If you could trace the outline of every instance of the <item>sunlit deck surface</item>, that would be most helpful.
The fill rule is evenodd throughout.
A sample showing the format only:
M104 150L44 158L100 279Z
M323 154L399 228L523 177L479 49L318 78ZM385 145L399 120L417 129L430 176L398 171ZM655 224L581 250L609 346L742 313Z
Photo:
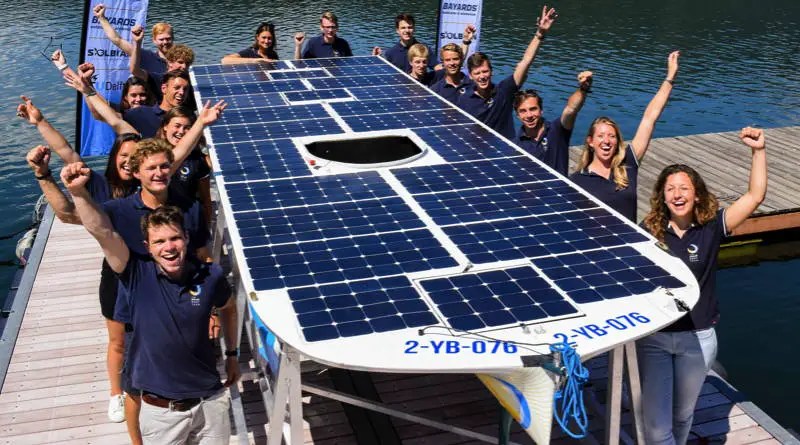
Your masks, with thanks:
M106 331L97 296L101 258L100 249L82 227L53 222L51 230L41 232L42 262L30 265L23 280L31 280L32 286L19 333L4 332L0 344L13 345L13 353L0 394L0 443L17 445L49 443L102 444L121 444L129 442L124 424L109 423L106 416L109 390L105 365ZM359 373L331 369L306 361L302 379L380 401L397 408L493 436L497 435L498 403L473 375L438 375ZM351 407L314 395L304 395L305 442L319 444L448 444L481 443L464 437ZM653 179L662 166L679 160L697 166L713 189L723 197L739 195L745 188L750 152L729 133L654 140L640 173L640 213ZM692 434L692 443L767 444L797 442L781 427L720 378L710 375L698 402ZM770 170L770 193L759 211L777 213L800 208L800 185L794 183L793 167L800 162L800 127L767 130ZM266 443L267 420L261 394L253 380L257 375L246 350L241 359L246 378L239 385L246 422L246 430L235 431L230 443ZM602 443L604 420L591 405L602 407L605 399L605 357L590 361L592 385L588 399L592 437L584 443ZM511 439L518 443L533 443L516 427ZM553 443L578 443L565 438L555 426ZM632 437L630 413L623 414L623 429Z

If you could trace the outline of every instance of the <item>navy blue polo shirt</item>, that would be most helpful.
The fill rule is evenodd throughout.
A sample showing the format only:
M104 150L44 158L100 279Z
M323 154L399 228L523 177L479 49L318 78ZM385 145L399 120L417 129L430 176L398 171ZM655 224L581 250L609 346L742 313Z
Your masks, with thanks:
M526 135L524 125L521 127L515 140L517 145L532 155L563 175L567 177L569 164L569 141L573 130L564 128L559 117L550 122L544 121L544 130L542 138L538 140L534 140Z
M458 85L453 85L447 82L443 72L446 70L439 70L443 73L441 78L430 86L430 89L452 103L456 104L459 96L465 93L468 87L472 85L471 79L465 74L461 73L461 80Z
M408 46L404 46L401 42L399 42L391 48L387 50L383 53L383 57L392 64L400 69L404 72L410 72L411 67L408 58L408 51L410 47L418 43L422 43L414 39ZM432 69L436 66L436 54L429 45L424 45L428 48L429 56L428 66Z
M167 61L159 56L157 52L145 49L141 49L139 53L140 55L140 61L139 66L151 75L156 74L162 74L167 72Z
M140 225L142 217L154 210L144 204L141 197L141 190L124 198L108 201L102 205L104 211L109 217L114 228L122 237L131 251L139 255L146 256L148 252L144 245L144 237ZM205 246L210 238L207 225L199 204L197 200L188 200L170 196L166 204L178 207L183 211L184 223L184 228L189 235L189 251L193 253L198 249Z
M504 79L498 84L492 86L490 97L485 99L475 92L475 84L470 85L463 94L459 95L456 105L499 133L508 139L513 140L515 133L512 114L514 96L519 88L512 75Z
M302 59L321 58L344 57L349 57L353 55L350 47L347 41L337 36L331 44L325 42L322 35L318 35L308 40L302 53Z
M637 206L637 182L639 165L631 145L627 145L626 149L625 164L629 183L627 187L616 191L616 185L613 180L613 171L607 179L587 169L579 172L572 173L569 177L573 182L630 220L635 222Z
M167 112L160 108L160 105L156 104L151 106L145 105L127 111L124 116L124 120L132 126L141 134L142 138L154 138L160 126L163 115Z
M194 149L175 172L171 178L169 186L169 195L177 200L196 200L198 192L199 184L200 180L206 178L210 175L210 170L203 154L198 149Z
M254 47L251 46L247 48L238 52L238 55L243 58L250 58L261 59L263 58ZM266 50L267 58L273 60L278 60L279 58L277 53L271 48Z
M128 295L133 332L128 346L130 353L130 374L133 387L171 399L181 399L213 396L222 388L212 341L208 337L208 325L212 307L223 307L232 294L221 268L215 264L201 263L195 259L187 259L185 278L176 282L163 274L157 264L148 258L132 254L125 269L120 275L120 285Z
M682 238L678 237L669 225L665 233L665 242L672 253L683 261L689 268L697 280L700 288L700 296L698 302L691 311L671 325L662 330L670 332L698 330L710 328L718 322L719 318L718 300L716 290L717 259L722 239L728 236L724 220L724 209L719 209L715 218L703 225L693 224L684 234Z
M424 86L429 87L437 82L443 78L443 70L436 70L432 71L427 71L422 79L413 79Z

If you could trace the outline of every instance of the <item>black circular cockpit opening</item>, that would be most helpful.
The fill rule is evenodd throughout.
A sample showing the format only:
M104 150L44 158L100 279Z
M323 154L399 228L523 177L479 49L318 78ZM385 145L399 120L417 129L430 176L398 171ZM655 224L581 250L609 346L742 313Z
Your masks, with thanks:
M413 157L421 153L422 149L415 144L411 139L405 136L380 136L382 137L333 141L320 141L307 144L306 148L311 155L330 161L353 164L377 164L394 162Z

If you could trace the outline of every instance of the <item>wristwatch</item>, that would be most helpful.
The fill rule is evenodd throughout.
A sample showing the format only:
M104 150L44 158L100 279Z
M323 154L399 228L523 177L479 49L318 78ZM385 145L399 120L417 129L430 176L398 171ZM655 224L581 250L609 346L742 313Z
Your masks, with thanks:
M225 352L225 356L228 357L238 357L239 353L239 349L237 348L233 348L235 349L227 349Z

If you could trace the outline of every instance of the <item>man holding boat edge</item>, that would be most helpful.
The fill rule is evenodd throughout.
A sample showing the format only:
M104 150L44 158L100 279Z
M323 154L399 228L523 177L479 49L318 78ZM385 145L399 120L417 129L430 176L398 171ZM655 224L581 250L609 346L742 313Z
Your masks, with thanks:
M541 15L537 21L537 29L524 54L511 76L507 77L497 84L492 83L492 67L488 56L478 51L467 59L469 73L473 83L457 100L456 105L499 133L508 139L513 140L515 134L512 116L514 96L526 79L528 71L537 54L542 41L557 17L555 9L544 6Z
M131 373L132 384L141 390L143 404L139 421L145 444L182 443L191 438L209 444L226 444L230 441L229 400L217 372L213 344L208 337L207 327L212 308L219 308L226 345L226 387L235 383L240 375L235 342L237 338L237 315L235 302L221 268L215 264L202 262L189 252L187 235L181 210L171 206L161 206L143 217L141 223L146 255L133 252L112 225L108 216L92 199L85 187L91 172L83 163L71 163L62 168L61 179L73 197L76 209L86 229L99 243L110 266L120 277L121 286L128 292L130 319L134 329L129 348L133 358Z

